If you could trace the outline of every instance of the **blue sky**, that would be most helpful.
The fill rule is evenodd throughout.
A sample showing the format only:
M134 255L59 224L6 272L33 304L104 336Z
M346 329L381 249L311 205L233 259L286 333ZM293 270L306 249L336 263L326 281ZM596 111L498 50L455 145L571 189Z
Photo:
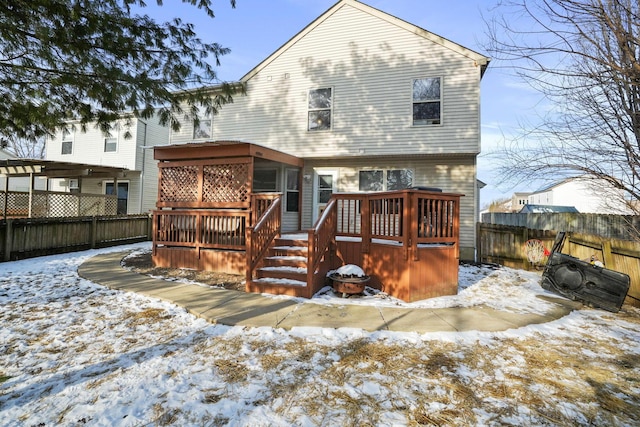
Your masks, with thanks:
M179 17L184 21L193 23L200 38L206 42L216 42L231 49L231 54L222 57L218 75L222 80L236 81L334 4L338 0L237 0L236 9L231 8L229 0L218 0L214 2L215 19L211 19L193 6L185 5L174 0L165 0L165 5L160 8L149 6L145 12L159 19ZM486 43L486 25L483 18L491 18L497 0L362 0L367 4L483 54L488 55L483 47ZM512 77L494 61L484 76L481 89L482 127L482 153L490 151L501 138L501 134L509 134L522 122L535 115L539 102L538 96ZM478 160L478 178L488 185L481 193L481 203L484 204L501 197L510 196L515 189L499 184L497 175L491 170L491 161L482 154Z

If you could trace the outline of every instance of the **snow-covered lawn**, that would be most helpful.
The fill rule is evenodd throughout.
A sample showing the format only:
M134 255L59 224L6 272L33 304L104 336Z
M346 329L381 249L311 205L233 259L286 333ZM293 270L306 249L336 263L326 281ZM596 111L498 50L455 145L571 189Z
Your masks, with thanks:
M0 426L144 426L153 425L202 426L501 425L567 425L640 426L640 310L625 306L618 314L585 308L554 322L496 333L482 332L415 334L339 329L298 328L291 331L268 328L248 328L211 325L176 306L139 295L113 291L80 278L75 271L84 260L100 252L149 247L145 244L89 251L0 264ZM483 304L506 310L543 311L545 302L534 296L543 293L535 273L463 266L460 272L460 295L415 303L419 307L460 306ZM381 297L362 298L359 303L395 303ZM331 303L330 294L314 299L314 303Z

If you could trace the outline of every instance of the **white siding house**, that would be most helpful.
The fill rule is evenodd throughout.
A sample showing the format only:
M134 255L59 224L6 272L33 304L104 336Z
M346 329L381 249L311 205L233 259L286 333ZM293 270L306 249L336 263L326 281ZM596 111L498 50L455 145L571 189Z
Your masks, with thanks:
M623 193L619 190L615 189L612 185L602 180L596 180L583 177L576 177L560 181L530 194L528 198L528 203L534 205L567 206L575 207L581 213L612 214L634 214L625 203Z
M94 165L119 167L128 169L124 178L118 180L119 212L130 214L147 213L155 208L157 193L157 163L153 158L152 147L158 145L167 145L169 140L169 128L159 124L156 117L146 120L134 118L124 119L114 125L114 129L107 135L93 125L82 131L78 124L70 123L72 130L68 132L60 132L46 141L46 160L83 163ZM49 185L51 191L73 191L96 194L114 194L113 180L88 176L79 179L52 179Z
M29 177L14 177L8 178L0 174L0 192L4 192L6 188L9 191L28 192L31 184L31 181ZM38 190L46 190L47 184L47 180L39 177L33 180L34 188ZM0 148L0 160L15 159L18 157L7 150Z
M387 190L418 186L435 187L447 192L464 194L461 203L461 259L473 259L479 195L476 176L476 158L480 151L480 81L490 59L460 45L355 0L341 0L239 80L246 86L246 96L236 95L233 103L223 106L212 122L205 121L206 132L196 132L192 122L182 123L181 131L171 134L172 144L211 141L241 141L263 146L304 159L300 212L283 217L285 229L305 229L311 226L317 217L327 193ZM282 191L286 186L286 169L277 170L276 189Z

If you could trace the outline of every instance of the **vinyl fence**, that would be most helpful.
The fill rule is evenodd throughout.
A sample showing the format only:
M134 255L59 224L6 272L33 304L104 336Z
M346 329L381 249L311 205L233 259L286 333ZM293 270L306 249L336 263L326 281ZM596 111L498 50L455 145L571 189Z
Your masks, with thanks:
M550 230L537 230L523 227L478 223L477 236L478 261L483 262L495 263L515 268L541 271L547 260L546 256L538 263L529 262L525 248L526 242L530 240L539 240L547 250L551 251L556 237L557 232ZM603 262L606 268L624 273L630 276L631 286L625 303L640 307L640 242L635 241L609 238L581 233L569 232L561 252L583 260L589 259L593 256Z
M7 261L60 253L104 247L150 240L151 232L151 218L147 215L129 215L123 216L48 218L32 218L10 219L0 221L0 261Z

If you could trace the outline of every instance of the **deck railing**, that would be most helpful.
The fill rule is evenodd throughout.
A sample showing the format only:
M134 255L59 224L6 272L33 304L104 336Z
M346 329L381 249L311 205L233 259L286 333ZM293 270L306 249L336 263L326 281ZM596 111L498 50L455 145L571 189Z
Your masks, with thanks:
M257 221L255 225L247 229L247 239L246 244L247 258L247 283L251 282L255 270L260 261L277 235L281 232L281 196L273 200Z
M217 209L219 210L158 210L154 211L153 233L154 237L154 251L157 245L163 246L241 250L245 250L245 232L249 219L249 211L243 210Z
M335 240L338 215L336 199L331 199L322 213L314 228L308 230L307 273L307 284L312 283L315 272L321 260L332 244L335 244Z
M408 257L409 249L413 248L414 258L418 255L417 245L436 244L455 244L459 238L459 195L421 190L408 190L374 193L337 193L331 196L335 203L335 235L339 236L360 238L362 242L362 251L368 254L371 242L380 241L402 245L405 251L405 257ZM322 229L323 233L332 234L324 223L334 217L322 215L313 229ZM315 260L322 255L310 244L309 258Z
M251 195L251 201L252 223L256 223L263 214L269 207L273 202L281 197L281 193L255 193Z
M245 250L247 243L247 231L256 218L263 213L279 198L281 194L267 193L251 195L252 209L187 209L157 210L153 212L154 219L153 223L154 249L154 255L156 246L183 247L212 249Z

